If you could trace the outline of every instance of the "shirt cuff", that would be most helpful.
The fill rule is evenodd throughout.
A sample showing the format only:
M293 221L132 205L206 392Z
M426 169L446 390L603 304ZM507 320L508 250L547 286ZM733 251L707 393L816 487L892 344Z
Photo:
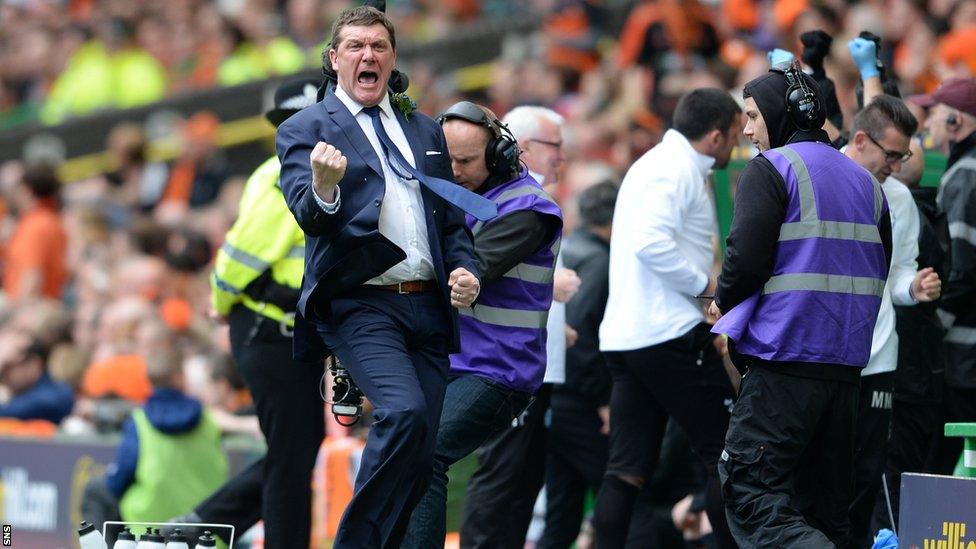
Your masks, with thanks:
M323 211L328 214L334 214L339 210L341 195L341 190L337 185L335 198L333 202L327 202L318 195L313 186L311 190L314 198L316 202Z
M891 283L891 278L889 275L888 287L891 291L891 300L892 304L902 307L912 306L917 304L918 300L912 292L912 285L915 281L915 277L909 278L903 281L899 280L893 286Z
M696 276L696 280L694 286L701 289L700 291L691 294L692 296L703 295L707 292L710 281L710 277L706 274L702 272L698 272Z

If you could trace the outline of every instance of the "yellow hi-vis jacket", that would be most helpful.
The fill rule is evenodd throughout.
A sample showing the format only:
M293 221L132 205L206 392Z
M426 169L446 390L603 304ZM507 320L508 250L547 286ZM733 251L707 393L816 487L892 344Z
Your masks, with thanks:
M211 281L211 302L217 313L225 316L238 303L273 320L284 323L289 327L294 327L294 314L303 276L305 240L304 235L287 206L278 184L280 164L275 156L263 163L249 178L244 188L237 219L227 234L224 243L218 252ZM294 294L294 303L274 303L263 294L247 286L269 272L272 285L280 286Z

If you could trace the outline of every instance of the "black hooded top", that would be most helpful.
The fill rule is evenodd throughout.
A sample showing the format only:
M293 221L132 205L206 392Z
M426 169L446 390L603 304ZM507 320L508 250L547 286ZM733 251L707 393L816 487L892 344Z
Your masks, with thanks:
M760 290L772 275L780 229L785 220L788 203L785 180L763 155L758 155L749 162L740 174L736 188L733 219L722 269L718 282L715 301L722 312L726 312ZM788 83L782 73L772 71L748 83L744 89L744 96L754 99L766 125L772 149L790 143L808 141L830 142L826 133L821 129L806 131L798 129L787 116L785 97ZM878 225L887 261L891 260L891 231L889 214L885 213ZM835 372L821 371L806 363L798 365L796 372L800 376L834 378ZM804 74L808 84L819 95L819 89L812 78ZM851 376L851 382L856 382L860 369L846 368L845 372L857 372ZM825 115L822 110L815 124L818 128L824 124ZM791 373L787 363L779 363L782 373Z

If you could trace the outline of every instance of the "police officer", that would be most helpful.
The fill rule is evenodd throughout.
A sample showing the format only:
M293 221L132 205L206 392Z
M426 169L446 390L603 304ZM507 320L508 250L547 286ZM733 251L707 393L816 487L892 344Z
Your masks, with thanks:
M324 433L324 406L318 390L325 364L300 362L292 359L292 332L304 265L304 234L287 207L278 184L280 164L274 155L257 168L245 185L238 217L218 253L211 281L213 314L229 322L232 354L256 404L259 422L269 447L266 456L235 476L180 522L231 523L239 535L263 517L266 548L308 547L311 530L311 475ZM314 104L319 81L305 78L284 82L275 93L275 106L265 115L276 127L302 108Z
M820 94L813 79L791 66L765 74L744 86L746 122L744 133L761 151L741 173L736 194L734 220L711 314L721 317L713 331L729 335L734 363L745 373L729 427L719 467L730 530L741 547L827 548L847 545L854 436L860 373L870 356L872 333L884 290L891 253L890 215L881 186L869 173L832 147L823 128L825 117Z

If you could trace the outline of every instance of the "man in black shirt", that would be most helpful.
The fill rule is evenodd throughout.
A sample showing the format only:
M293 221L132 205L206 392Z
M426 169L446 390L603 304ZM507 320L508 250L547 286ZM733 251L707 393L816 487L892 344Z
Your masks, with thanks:
M925 125L937 146L948 146L949 154L946 173L942 177L937 199L938 205L946 214L951 241L951 262L939 313L947 330L946 341L946 390L944 398L948 421L976 422L976 310L973 306L976 301L976 78L947 78L932 95L922 96L922 101L933 107ZM961 439L943 440L943 445L933 462L934 472L951 473L961 451Z

